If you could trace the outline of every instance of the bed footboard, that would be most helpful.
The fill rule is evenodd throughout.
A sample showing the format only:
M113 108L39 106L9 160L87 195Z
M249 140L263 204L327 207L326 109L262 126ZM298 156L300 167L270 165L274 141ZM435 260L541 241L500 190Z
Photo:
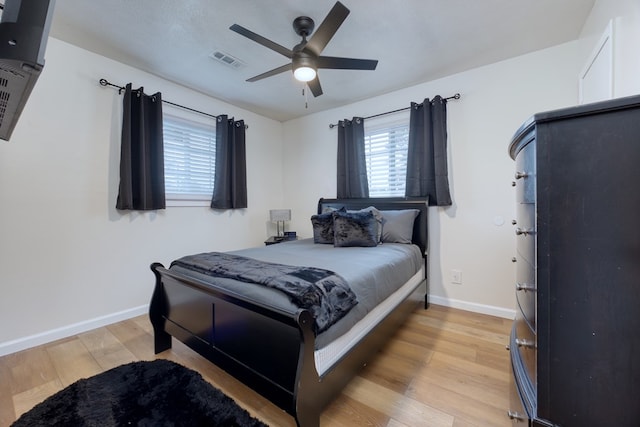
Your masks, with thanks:
M423 297L426 285L424 279L403 303L369 333L358 346L345 355L343 359L321 377L317 373L314 360L315 338L313 331L313 318L306 309L293 313L279 312L232 295L193 279L173 273L157 262L150 266L157 280L150 306L150 318L154 331L154 342L156 354L171 348L171 337L176 338L262 395L293 416L300 427L318 427L321 412L387 341L397 328L416 308Z
M156 283L150 307L150 318L154 331L155 353L170 349L172 336L179 340L252 388L292 415L296 415L295 396L298 376L313 377L313 371L305 372L312 367L314 371L313 352L315 341L312 316L306 310L290 313L275 311L186 277L175 274L157 262L150 266L156 277ZM304 361L311 360L310 368Z

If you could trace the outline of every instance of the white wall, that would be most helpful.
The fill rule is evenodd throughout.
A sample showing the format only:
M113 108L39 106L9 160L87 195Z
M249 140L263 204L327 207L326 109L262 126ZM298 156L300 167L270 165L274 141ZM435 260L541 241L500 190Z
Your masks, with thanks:
M511 222L515 210L514 193L510 184L513 178L514 163L506 153L510 139L522 122L534 113L577 104L577 77L579 69L577 42L573 42L416 86L347 106L286 122L284 128L286 169L285 176L285 203L293 209L292 227L302 235L311 236L310 218L319 197L336 197L336 132L328 127L329 123L354 116L367 116L408 106L411 101L421 102L425 97L449 96L459 92L462 99L448 103L449 167L453 206L446 208L430 208L430 291L434 301L483 312L509 316L514 310L514 267L510 261L515 249L515 236ZM462 270L462 285L450 284L451 269ZM500 226L493 224L496 218L504 218L504 224Z
M584 65L610 21L613 21L613 73L614 77L613 92L613 98L640 94L640 0L597 0L584 26L580 36L580 45L581 64Z
M282 128L281 124L60 41L50 37L47 49L45 66L10 141L0 142L0 354L11 351L87 327L144 311L152 293L154 280L148 265L155 261L167 263L181 255L209 250L228 250L261 244L267 236L268 210L282 205ZM146 93L162 92L163 99L214 114L226 114L244 119L250 127L246 132L249 209L219 213L206 208L174 208L148 213L122 213L115 210L118 182L119 147L122 97L112 88L103 88L97 83L101 77L121 86L131 81L135 87L144 86Z

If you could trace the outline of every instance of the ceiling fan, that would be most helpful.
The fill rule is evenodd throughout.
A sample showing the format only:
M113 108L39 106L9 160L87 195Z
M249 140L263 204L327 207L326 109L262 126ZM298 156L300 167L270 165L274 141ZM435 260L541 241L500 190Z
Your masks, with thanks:
M300 16L293 21L293 27L296 33L302 37L302 41L291 49L285 47L255 33L237 24L230 26L231 30L283 55L291 59L289 63L248 79L247 82L253 82L282 73L286 71L292 70L296 79L307 83L314 97L320 96L323 92L317 74L317 69L340 69L363 70L375 70L378 61L376 60L321 56L323 50L342 24L351 11L338 1L308 41L307 38L313 31L315 24L312 18L305 16Z

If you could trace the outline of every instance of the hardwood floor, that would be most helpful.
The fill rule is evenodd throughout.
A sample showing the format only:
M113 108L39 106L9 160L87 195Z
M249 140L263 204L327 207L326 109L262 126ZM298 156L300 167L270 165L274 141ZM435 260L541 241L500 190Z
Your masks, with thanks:
M455 427L472 426L512 426L506 415L509 404L510 363L508 353L505 349L511 324L510 320L433 305L428 310L418 309L374 360L344 389L342 393L322 414L321 426ZM81 378L88 377L128 362L161 358L169 359L198 371L211 383L233 398L253 415L273 427L295 427L293 418L176 340L170 350L154 356L151 326L146 315L132 319L0 358L0 426L8 426L20 415L50 395Z

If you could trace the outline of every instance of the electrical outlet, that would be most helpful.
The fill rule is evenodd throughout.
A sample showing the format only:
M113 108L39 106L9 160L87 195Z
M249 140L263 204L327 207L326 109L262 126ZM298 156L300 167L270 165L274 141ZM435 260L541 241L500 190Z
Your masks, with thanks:
M451 283L458 284L462 284L461 270L458 270L454 269L452 270L451 271Z

